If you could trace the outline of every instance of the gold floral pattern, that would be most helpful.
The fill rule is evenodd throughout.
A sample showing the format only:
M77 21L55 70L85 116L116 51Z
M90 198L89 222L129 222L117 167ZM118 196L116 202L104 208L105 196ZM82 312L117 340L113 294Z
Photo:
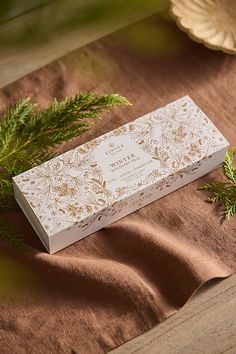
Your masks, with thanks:
M171 187L172 189L179 184L182 178L182 184L187 183L184 176L197 175L196 172L215 152L228 146L227 141L188 96L186 96L166 106L80 146L57 157L14 178L16 183L49 236L64 230L76 229L88 233L89 228L97 222L101 227L125 215L143 205L148 204L148 199L138 193L147 187L152 196L150 200L157 199L159 194ZM112 189L103 169L105 155L101 154L100 158L95 158L95 152L99 152L101 143L108 142L112 148L114 139L119 139L124 136L132 140L137 148L136 155L142 150L146 157L146 162L150 161L151 171L131 179L129 183L119 185Z

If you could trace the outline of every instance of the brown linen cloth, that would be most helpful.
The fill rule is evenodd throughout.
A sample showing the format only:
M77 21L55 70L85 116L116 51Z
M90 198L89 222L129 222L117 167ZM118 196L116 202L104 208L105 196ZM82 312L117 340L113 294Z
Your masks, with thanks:
M235 218L230 222L221 222L220 215L221 209L205 202L206 193L196 190L204 182L216 181L223 176L219 170L151 204L54 255L47 254L22 212L5 214L23 233L28 246L26 255L16 254L4 241L0 241L0 354L76 353L80 354L103 353L146 331L178 310L201 284L212 278L228 276L236 270L236 227ZM160 56L147 57L119 42L115 34L70 54L58 61L23 78L0 92L1 110L24 96L29 96L43 106L47 106L55 95L59 99L84 91L96 91L101 94L115 92L127 96L134 106L120 108L104 116L88 133L60 147L60 152L67 150L136 118L186 94L190 95L222 132L231 144L236 143L235 127L236 58L219 52L210 51L202 46L186 40L186 49L180 54L166 57Z

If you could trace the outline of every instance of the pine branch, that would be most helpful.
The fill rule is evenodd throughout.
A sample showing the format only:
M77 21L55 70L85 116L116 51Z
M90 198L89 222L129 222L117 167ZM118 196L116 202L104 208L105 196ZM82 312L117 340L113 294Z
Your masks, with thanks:
M49 107L45 109L39 110L37 104L30 102L29 98L23 99L17 102L15 106L6 110L0 122L0 209L7 210L15 208L16 204L13 194L12 177L25 171L52 158L55 154L51 149L62 143L86 132L93 123L93 120L100 118L101 114L113 107L123 105L131 105L125 97L115 94L100 96L94 93L76 95L74 98L68 98L60 102L55 99ZM7 232L7 226L0 224L0 236L7 240L14 246L19 249L20 245L14 237L14 231L10 226Z
M10 176L8 177L2 175L4 174L0 174L0 210L10 210L15 209L17 208L17 204L13 196L13 189L12 180Z
M7 110L2 118L0 125L0 149L2 157L6 152L10 150L12 141L16 138L17 133L29 118L30 114L36 109L37 105L29 102L29 98L21 100L17 102L15 106Z
M28 165L32 166L48 160L48 149L54 147L63 142L81 134L87 131L92 122L89 120L99 118L103 112L114 106L129 104L126 98L118 95L109 95L99 96L95 94L81 94L72 99L67 98L61 102L54 100L51 106L40 111L36 111L36 105L31 103L27 100L20 101L12 110L8 110L3 119L0 125L0 138L3 148L0 152L0 166L13 174L21 173L22 160L27 164L22 170L28 169Z
M236 148L233 149L227 153L223 164L223 170L224 174L230 182L231 184L235 185L236 183L236 168L234 165L234 155L236 151Z
M211 196L207 200L208 202L213 203L222 203L224 207L224 215L229 221L233 215L236 214L236 168L234 164L234 155L236 152L236 147L235 147L226 153L225 159L222 165L222 170L225 177L225 182L216 183L210 184L206 184L200 187L199 189L211 192Z
M22 241L22 236L10 223L5 221L6 220L0 220L0 237L2 238L9 243L11 247L15 248L18 252L23 253L24 253L25 250Z

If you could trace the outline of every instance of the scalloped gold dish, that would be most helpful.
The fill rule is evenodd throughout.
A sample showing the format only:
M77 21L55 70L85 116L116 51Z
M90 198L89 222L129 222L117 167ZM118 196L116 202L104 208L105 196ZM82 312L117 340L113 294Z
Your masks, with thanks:
M202 43L208 48L216 50L221 50L224 52L232 54L236 54L236 0L171 0L171 12L176 19L178 26L189 35L189 37L198 42Z

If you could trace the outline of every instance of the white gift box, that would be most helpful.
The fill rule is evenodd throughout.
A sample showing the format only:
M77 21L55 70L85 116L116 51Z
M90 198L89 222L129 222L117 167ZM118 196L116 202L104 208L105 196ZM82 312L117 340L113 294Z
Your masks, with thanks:
M228 146L228 142L190 97L186 96L131 122L27 171L13 178L15 198L49 253L54 253L117 220L206 174L223 162Z

